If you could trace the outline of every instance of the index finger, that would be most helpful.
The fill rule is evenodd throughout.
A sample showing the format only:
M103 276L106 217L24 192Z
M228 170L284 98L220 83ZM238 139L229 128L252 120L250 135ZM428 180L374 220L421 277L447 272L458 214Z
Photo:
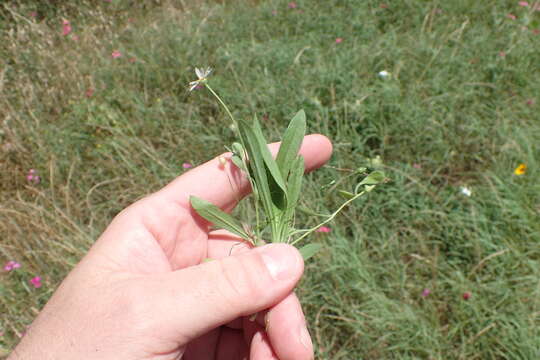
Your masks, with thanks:
M204 199L225 210L230 210L245 196L251 191L249 182L239 169L230 161L230 152L220 155L228 159L223 166L217 157L193 169L178 177L154 195L168 201L172 201L188 209L190 208L189 197L193 195ZM299 153L304 159L306 172L319 168L330 159L332 151L331 141L323 135L314 134L304 137ZM274 157L278 152L280 143L273 143L268 146Z

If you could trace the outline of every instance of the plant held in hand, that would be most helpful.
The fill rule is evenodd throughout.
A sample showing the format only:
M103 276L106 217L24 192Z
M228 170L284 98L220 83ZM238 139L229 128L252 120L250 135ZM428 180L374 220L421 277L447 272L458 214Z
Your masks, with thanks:
M384 181L385 177L381 171L374 171L364 178L355 188L353 192L339 191L347 199L334 213L330 214L320 223L310 229L298 230L294 228L294 219L302 184L304 172L304 160L298 153L306 131L306 116L302 109L292 118L283 136L279 150L275 159L270 152L259 122L255 116L251 123L241 120L236 120L224 102L208 83L208 76L212 70L195 68L198 80L190 82L190 91L201 86L206 87L223 107L230 118L237 132L239 141L232 144L232 161L239 168L245 172L251 185L254 197L256 217L258 222L255 235L251 234L242 223L210 202L194 196L190 198L191 204L198 214L213 224L229 231L256 246L264 243L261 234L263 229L270 228L270 242L282 242L295 245L322 226L330 221L349 204L374 188L378 184ZM308 244L299 249L305 260L312 256L320 249L320 244Z

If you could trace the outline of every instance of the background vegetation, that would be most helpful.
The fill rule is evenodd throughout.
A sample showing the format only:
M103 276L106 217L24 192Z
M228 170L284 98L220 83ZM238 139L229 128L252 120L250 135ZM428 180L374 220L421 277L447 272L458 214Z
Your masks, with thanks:
M357 180L345 170L372 165L377 155L391 181L351 206L331 224L331 232L314 235L309 241L324 243L326 249L310 262L298 291L308 316L319 359L540 359L540 185L537 171L540 163L540 67L540 4L511 1L492 2L450 1L296 1L147 1L21 1L3 1L0 10L0 262L20 262L21 268L0 272L0 352L8 353L60 282L119 211L142 196L156 190L184 171L182 162L198 164L223 151L233 138L226 116L205 91L185 92L196 66L213 66L212 83L239 118L257 113L269 137L275 141L297 109L306 109L309 131L323 133L333 140L335 152L329 165L308 177L302 206L316 212L329 212L341 202L335 190L352 188ZM316 220L301 214L298 223L313 226ZM43 286L36 288L28 280L39 275ZM516 175L514 170L520 163L528 166L524 174ZM40 182L26 178L32 168ZM377 75L385 69L392 76Z

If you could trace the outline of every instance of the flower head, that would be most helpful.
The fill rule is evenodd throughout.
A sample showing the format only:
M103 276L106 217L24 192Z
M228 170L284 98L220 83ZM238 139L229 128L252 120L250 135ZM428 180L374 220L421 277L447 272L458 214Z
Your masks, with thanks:
M528 7L529 5L530 4L526 1L520 1L519 0L518 5L524 7Z
M292 1L294 2L289 2L288 7L292 9L298 8L297 7L297 6L296 2Z
M209 67L205 69L203 68L195 68L196 76L197 74L198 79L189 83L190 88L189 91L193 91L195 89L200 85L204 84L207 80L207 78L213 70Z
M426 288L422 291L422 297L424 297L424 298L430 295L431 292L430 289Z
M323 226L319 227L316 231L315 229L315 232L323 233L327 233L331 232L331 229L329 227L325 226Z
M471 298L472 294L469 292L464 292L462 296L464 300L468 300Z
M382 78L389 78L391 75L391 73L385 70L378 72L378 76Z
M21 267L20 263L19 263L15 261L11 260L6 263L3 268L6 271L10 271Z
M111 57L114 59L118 58L122 56L121 52L117 50L115 50L111 53Z
M69 23L68 21L68 23L63 25L63 28L62 35L65 36L69 35L71 33L72 29L71 25Z
M182 164L182 166L184 169L188 169L193 167L194 166L190 163L186 162Z
M341 44L339 43L343 42L343 38L338 37L338 38L335 39L335 43L337 44Z
M460 192L464 195L468 197L470 197L472 194L472 192L470 188L463 186L461 187L460 188Z
M514 174L518 176L523 175L526 173L527 168L526 164L521 164L514 170Z
M41 277L37 276L28 281L36 288L40 288L42 285L41 281Z
M37 173L35 169L29 169L29 170L26 176L26 180L35 184L39 184L41 179L39 175L37 175Z

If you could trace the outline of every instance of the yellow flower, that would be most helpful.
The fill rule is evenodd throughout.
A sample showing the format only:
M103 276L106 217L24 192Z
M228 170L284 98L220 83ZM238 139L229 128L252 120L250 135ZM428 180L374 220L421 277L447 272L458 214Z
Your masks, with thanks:
M522 175L526 173L527 167L525 164L521 164L514 170L514 174L520 176L518 175Z

